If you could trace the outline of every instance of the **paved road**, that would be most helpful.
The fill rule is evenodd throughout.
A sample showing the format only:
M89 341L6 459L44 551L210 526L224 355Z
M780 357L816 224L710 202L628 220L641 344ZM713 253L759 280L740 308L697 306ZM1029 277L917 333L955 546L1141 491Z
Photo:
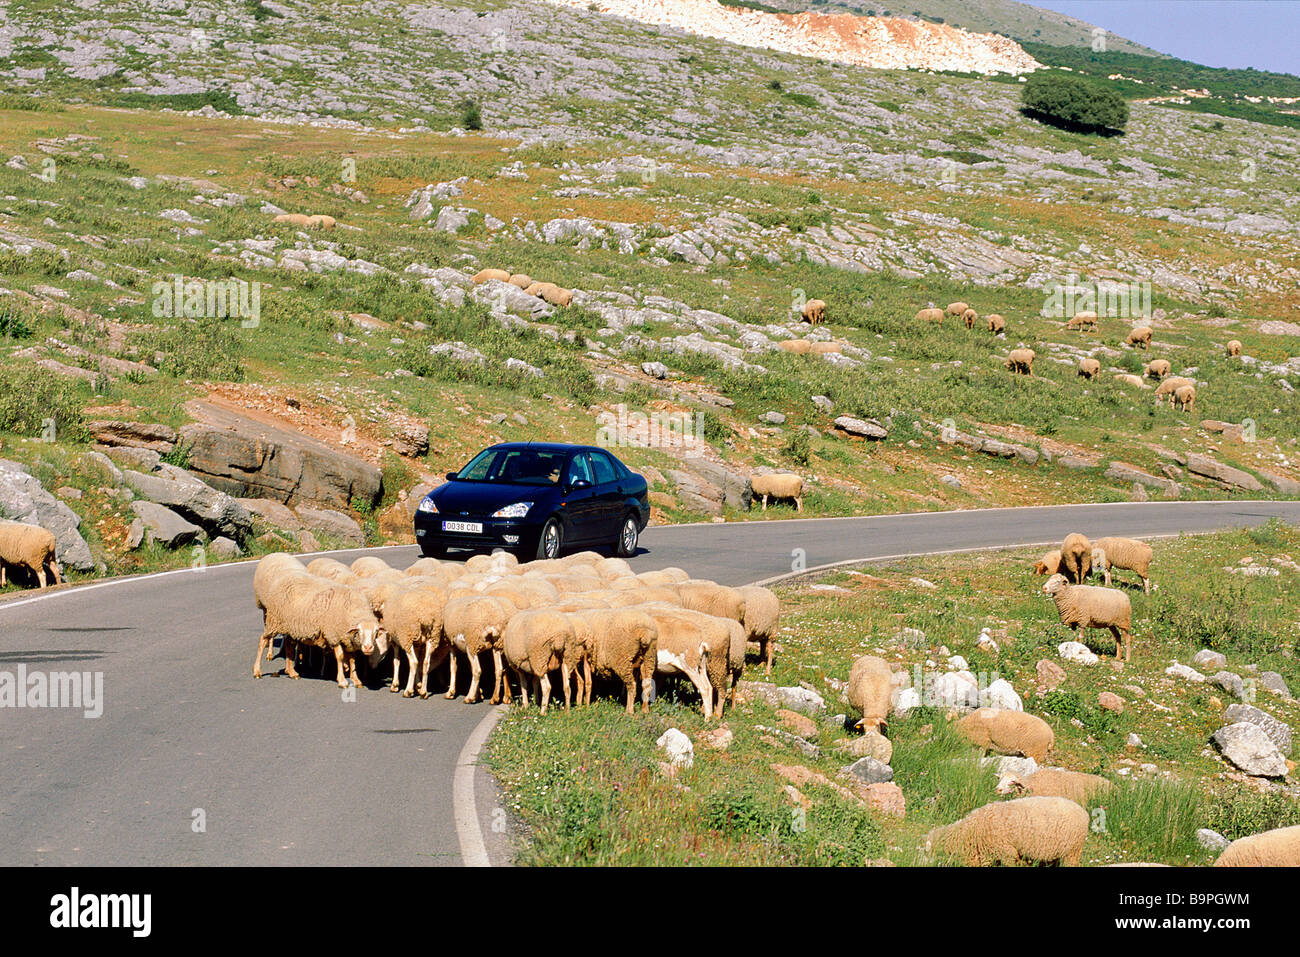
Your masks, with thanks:
M261 620L251 600L251 562L91 585L0 603L0 672L94 670L104 674L104 715L92 720L70 710L0 709L0 865L221 864L461 864L462 855L453 817L452 781L460 750L489 708L442 700L407 700L380 690L362 690L356 703L345 702L331 680L251 679L250 668ZM807 568L855 559L1057 541L1070 531L1151 536L1255 525L1275 516L1300 525L1300 501L1125 504L969 511L877 517L662 527L646 530L637 568L681 565L696 575L734 584L788 574L800 548ZM488 818L496 800L487 774L475 776L480 817ZM376 551L401 568L418 557L413 546ZM497 863L504 850L502 839L485 828L489 855ZM206 829L194 829L198 809Z

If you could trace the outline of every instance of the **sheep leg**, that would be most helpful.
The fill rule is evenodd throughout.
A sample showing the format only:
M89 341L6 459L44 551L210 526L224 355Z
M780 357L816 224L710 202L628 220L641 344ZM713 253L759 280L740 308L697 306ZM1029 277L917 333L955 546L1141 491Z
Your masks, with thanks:
M349 669L349 678L352 685L357 688L361 687L361 682L358 675L358 655L355 653L349 653L348 659Z
M474 703L478 701L480 697L479 687L480 683L482 666L479 657L477 653L467 653L468 661L471 673L471 682L465 699L465 703Z
M409 672L405 688L401 692L403 697L409 698L414 696L415 683L420 670L420 658L418 654L416 645L414 641L406 650Z
M61 577L59 565L57 559L51 559L50 564L55 584L62 584L63 580Z
M802 497L796 497L795 500L797 511L800 512L802 511Z
M1150 581L1148 577L1144 576L1142 578L1144 593L1150 595Z
M341 689L346 689L348 685L346 678L347 672L347 666L345 656L345 652L342 645L338 644L333 646L333 651L336 664L336 683Z
M584 674L584 705L590 705L592 696L593 678L590 658L584 658L582 663ZM635 688L635 680L633 680L633 688Z
M296 680L300 677L296 669L297 643L285 636L282 643L282 649L286 662L284 673L290 678Z
M762 496L762 511L766 511L768 499L767 493Z
M634 712L634 704L636 692L636 677L635 672L620 676L625 686L626 700L626 713L631 716Z
M37 575L40 589L44 589L46 587L47 581L43 563L42 565L37 571Z
M265 632L260 637L259 644L255 658L253 668L253 677L256 679L262 676L261 666L262 656L265 650L270 646L271 640L271 635Z
M763 647L762 650L766 661L765 668L765 673L769 675L771 673L774 644L773 639L769 637L762 642Z
M455 650L448 647L450 679L449 687L444 697L450 700L456 699L457 693L457 656ZM421 697L427 697L427 682L429 667L428 659L432 653L432 648L426 656L426 670L424 678L424 683L421 690ZM441 665L441 656L436 663Z
M4 561L0 561L0 588L6 587L6 573Z
M642 712L648 714L651 691L654 687L654 671L656 662L653 657L647 655L643 657L640 676L641 680L641 692Z
M511 701L511 693L508 678L505 673L502 654L499 648L494 648L492 653L494 666L494 691L490 702L495 705L501 702L504 688L504 700L508 705Z
M540 686L539 697L541 714L545 716L551 691L551 685L549 672L545 672L536 678Z

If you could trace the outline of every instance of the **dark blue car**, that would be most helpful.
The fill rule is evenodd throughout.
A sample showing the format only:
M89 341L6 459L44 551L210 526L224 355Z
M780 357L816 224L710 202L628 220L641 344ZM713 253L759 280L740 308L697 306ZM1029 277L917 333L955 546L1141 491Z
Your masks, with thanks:
M607 450L598 447L550 443L503 443L484 450L421 501L415 516L415 534L424 556L443 557L449 548L510 550L525 558L554 558L570 547L612 546L618 556L631 556L636 550L639 536L650 516L645 478L629 470Z

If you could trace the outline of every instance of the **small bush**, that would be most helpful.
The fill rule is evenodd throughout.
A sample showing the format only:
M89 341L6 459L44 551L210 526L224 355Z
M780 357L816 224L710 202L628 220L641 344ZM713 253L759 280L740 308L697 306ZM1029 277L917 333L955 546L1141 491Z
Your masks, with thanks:
M179 378L193 378L201 380L239 382L246 376L242 359L243 345L226 320L209 319L190 322L156 333L149 339L147 351L161 351L164 357L158 367L163 373Z
M1230 840L1234 840L1264 831L1284 827L1300 825L1300 804L1283 793L1275 792L1258 793L1242 788L1229 795L1216 796L1206 809L1205 826L1217 831Z
M33 329L26 316L21 313L7 310L0 311L0 338L7 339L27 339L33 336Z
M1052 70L1043 70L1032 73L1022 88L1022 103L1024 112L1032 118L1076 132L1113 134L1123 131L1129 119L1129 109L1126 101L1113 89L1083 77Z
M811 439L808 433L801 430L793 431L781 450L782 455L799 465L805 466L809 464L811 452Z
M467 130L480 130L484 129L480 108L476 102L472 101L467 101L462 105L461 123L462 127Z
M49 420L53 420L56 438L84 439L86 435L82 410L87 403L83 388L80 384L31 366L6 364L0 366L0 430L32 437L44 435Z

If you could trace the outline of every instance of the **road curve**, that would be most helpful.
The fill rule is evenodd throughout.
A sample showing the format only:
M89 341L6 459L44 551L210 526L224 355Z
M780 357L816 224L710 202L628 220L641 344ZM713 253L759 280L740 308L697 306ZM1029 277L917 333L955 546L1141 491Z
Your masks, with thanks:
M72 710L0 709L0 865L198 865L461 864L463 841L457 830L452 787L462 749L488 708L445 699L407 700L380 690L361 690L355 703L345 701L332 681L250 677L260 620L251 598L252 562L99 583L0 603L0 671L92 671L104 674L104 710L98 719ZM698 576L736 584L788 575L799 558L808 569L853 560L1060 541L1070 531L1152 537L1256 525L1275 517L1300 525L1300 502L1135 503L980 510L855 518L670 526L647 529L635 567L679 565ZM476 789L480 819L494 818L491 783L479 773ZM418 557L413 545L371 550L399 568ZM492 862L498 862L503 842L485 831Z

